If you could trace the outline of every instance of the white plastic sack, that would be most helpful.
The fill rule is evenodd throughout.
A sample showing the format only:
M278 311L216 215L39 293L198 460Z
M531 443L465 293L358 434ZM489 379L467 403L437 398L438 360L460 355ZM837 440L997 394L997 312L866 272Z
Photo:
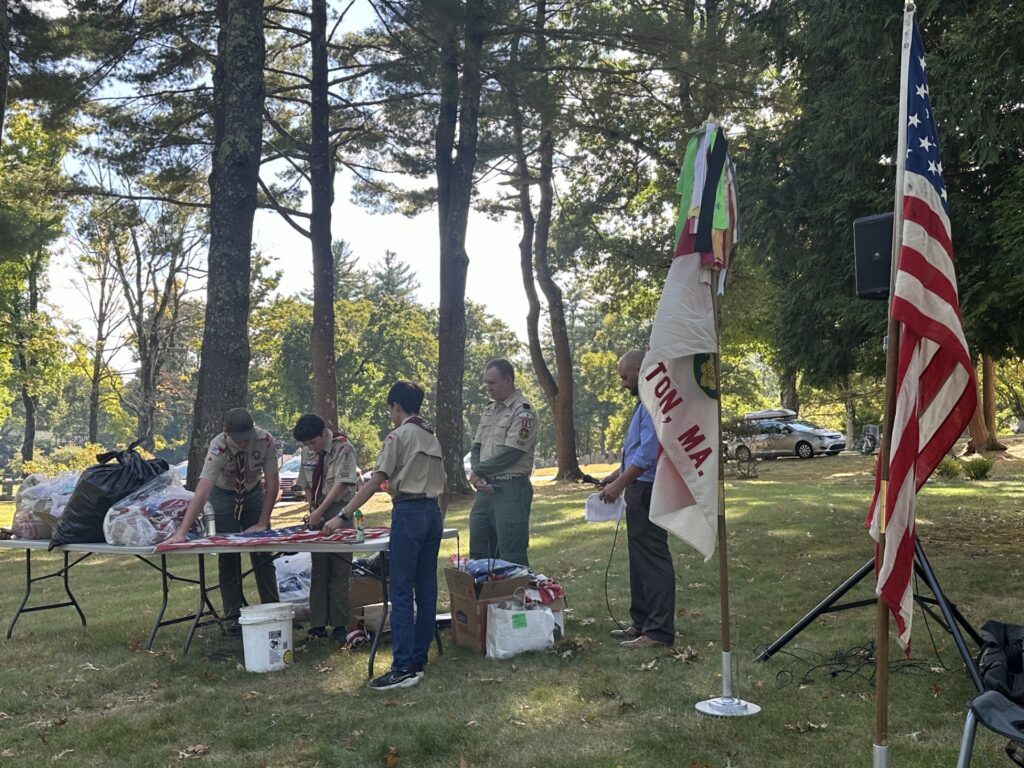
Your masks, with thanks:
M15 498L15 514L11 529L18 538L35 539L49 539L73 491L80 473L70 471L60 473L52 478L37 474L28 475L21 483Z
M512 599L488 606L486 638L486 654L489 659L505 659L527 651L543 650L553 645L555 621L550 609L538 606L534 607L524 607L520 601Z
M275 560L275 564L279 595L279 599L283 602L289 602L293 604L295 613L294 618L299 621L303 621L309 618L309 600L312 568L310 552L303 552L292 555L279 557Z
M140 488L112 505L104 518L103 529L105 539L108 544L124 546L152 546L172 536L183 518L193 493L182 487L179 474L174 468L155 477ZM204 536L203 522L200 515L189 531L199 536Z
M607 503L601 500L599 493L593 493L587 499L584 512L585 516L585 522L590 523L598 522L617 521L620 519L625 507L624 499L621 495L613 502Z

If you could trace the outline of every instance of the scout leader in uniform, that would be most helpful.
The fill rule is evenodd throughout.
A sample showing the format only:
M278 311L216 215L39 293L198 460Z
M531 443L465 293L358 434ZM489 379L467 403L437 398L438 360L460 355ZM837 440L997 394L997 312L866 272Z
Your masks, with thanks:
M343 508L342 513L349 517L372 496L386 479L393 502L389 547L389 564L393 661L391 671L369 682L372 689L385 690L416 685L423 675L429 648L436 630L437 560L443 528L443 514L438 502L447 487L440 445L429 424L418 415L425 394L419 385L404 380L393 384L387 395L387 414L394 428L385 439L370 479ZM340 518L325 523L324 532L331 533L342 526Z
M513 563L528 565L529 518L533 492L530 477L533 468L537 431L536 414L514 382L514 369L508 360L499 358L487 362L482 378L488 393L494 400L485 407L472 446L470 483L477 492L470 515L470 555L473 559L498 557Z
M312 530L319 530L325 522L338 516L344 505L355 493L358 480L356 449L343 433L330 430L322 418L314 414L305 414L298 419L293 430L293 438L302 444L300 468L296 486L305 489L310 509L307 525ZM346 623L349 613L349 585L352 555L339 553L313 553L310 595L311 627L307 633L313 638L327 638L327 626L333 627L331 638L343 644L346 640ZM351 517L343 517L341 527L352 527Z
M217 534L268 530L270 526L271 514L278 494L279 478L275 441L269 432L255 427L252 416L243 408L233 408L225 414L222 432L211 441L194 495L186 510L183 521L169 541L174 542L184 541L192 524L201 513L207 500L213 505ZM219 580L224 612L222 617L226 631L235 632L239 630L237 621L243 600L240 554L219 554L218 558ZM279 600L273 553L249 553L261 603L271 603Z

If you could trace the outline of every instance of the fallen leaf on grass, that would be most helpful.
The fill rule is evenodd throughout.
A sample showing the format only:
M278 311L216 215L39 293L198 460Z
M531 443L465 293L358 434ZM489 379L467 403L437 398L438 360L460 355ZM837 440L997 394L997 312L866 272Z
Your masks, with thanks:
M470 768L470 764L466 761L464 757L460 756L459 761L458 768Z
M466 727L475 727L479 726L479 725L478 721L472 720L465 723Z
M700 658L700 654L698 650L689 645L682 649L671 649L671 655L673 660L685 662L692 662Z
M244 693L241 698L246 701L252 700L260 696L259 692L255 691L249 691Z
M209 746L202 744L197 744L193 745L190 745L179 751L177 756L178 760L197 759L209 754L210 750Z
M12 719L10 715L4 712L0 712L0 720L7 720Z
M79 666L80 669L92 671L101 671L89 661Z
M657 669L657 659L653 659L649 662L641 663L639 668L644 671L649 671Z
M933 697L938 698L943 691L942 687L936 684L932 686Z
M326 664L321 664L317 666L317 673L326 673L331 671L335 668L332 665L324 663Z
M583 625L591 625L595 623L595 619L590 617L586 618L579 619L579 623Z
M802 733L812 732L826 729L828 727L828 723L820 723L820 724L809 722L804 723L790 724L784 724L784 729Z
M408 701L410 702L405 702L401 705L404 707L411 707L416 705L419 703L416 701Z
M66 749L55 755L52 759L55 761L61 759L67 755L74 752L74 749Z
M389 747L387 752L385 755L385 760L384 762L385 768L395 768L398 766L399 760L397 749L393 747Z
M0 757L14 758L17 754L11 749L5 749L0 753Z
M938 674L942 674L946 671L943 667L933 666L929 668L930 672Z

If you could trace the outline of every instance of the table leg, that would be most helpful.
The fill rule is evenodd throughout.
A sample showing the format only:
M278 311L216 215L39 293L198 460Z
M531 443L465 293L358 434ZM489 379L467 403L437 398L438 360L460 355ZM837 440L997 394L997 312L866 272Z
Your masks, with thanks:
M390 605L388 585L389 569L389 563L388 558L382 556L381 561L381 582L382 588L383 608L379 624L377 630L373 635L368 660L368 676L371 680L374 676L374 665L376 653L378 649L385 625L388 620L390 612Z
M166 555L161 554L160 565L162 592L162 603L148 638L146 649L151 652L159 628L161 627L168 603L169 590Z
M78 613L83 627L86 627L86 619L82 610L78 602L70 590L69 579L69 574L70 568L88 555L83 556L69 565L68 558L68 552L63 552L64 566L62 572L64 590L70 602Z
M26 566L25 591L19 604L8 626L6 635L7 639L11 638L14 626L22 614L26 613L63 607L74 607L80 617L83 626L86 626L86 619L80 606L70 589L68 574L72 567L88 557L92 553L87 553L75 560L69 562L68 552L62 552L63 558L63 567L56 571L40 576L33 576L31 550L26 549ZM59 576L62 577L64 590L68 599L62 602L26 607L31 596L32 584Z

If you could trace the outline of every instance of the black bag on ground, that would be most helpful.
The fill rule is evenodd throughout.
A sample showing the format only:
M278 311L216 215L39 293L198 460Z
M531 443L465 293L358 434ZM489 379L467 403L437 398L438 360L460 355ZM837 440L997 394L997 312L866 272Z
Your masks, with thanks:
M113 451L96 456L98 463L84 470L79 479L51 538L50 549L63 544L104 542L103 524L106 513L113 504L139 488L152 478L167 471L169 465L162 459L146 460L136 452L137 441L122 451Z
M1004 623L989 619L980 629L982 643L979 658L979 669L985 689L997 691L1018 704L1024 705L1024 626Z

